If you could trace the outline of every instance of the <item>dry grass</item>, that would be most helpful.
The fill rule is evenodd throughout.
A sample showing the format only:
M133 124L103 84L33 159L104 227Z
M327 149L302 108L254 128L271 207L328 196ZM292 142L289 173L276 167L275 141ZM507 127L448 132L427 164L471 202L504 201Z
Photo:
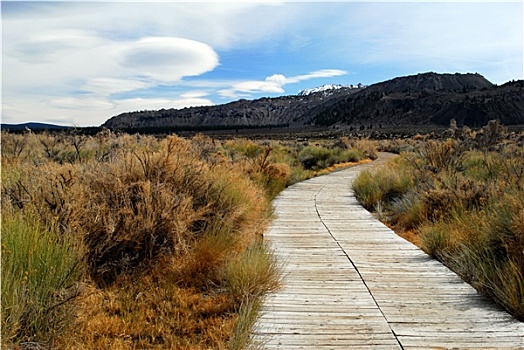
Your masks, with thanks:
M378 150L377 143L371 140L367 139L357 139L350 143L352 147L353 148L360 152L367 158L374 160L378 158L377 154Z
M157 280L150 276L142 276L134 280L123 280L109 288L103 290L92 288L85 296L81 302L75 325L75 335L63 338L61 347L71 349L207 349L226 349L238 317L233 303L227 294L218 292L206 295L199 290L178 287L176 281L168 277Z

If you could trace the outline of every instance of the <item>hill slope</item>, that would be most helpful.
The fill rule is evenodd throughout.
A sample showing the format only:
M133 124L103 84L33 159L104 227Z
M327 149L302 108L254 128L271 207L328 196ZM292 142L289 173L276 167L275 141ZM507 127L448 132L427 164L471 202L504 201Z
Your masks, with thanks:
M7 124L1 123L0 127L3 130L14 131L27 130L25 129L36 130L58 130L67 129L71 128L67 126L51 124L35 122L26 122L28 123L16 124Z
M302 127L309 125L323 126L344 125L356 126L361 125L371 126L388 125L449 125L449 119L455 118L459 125L480 126L492 119L498 119L504 124L524 124L524 81L511 82L497 87L479 74L448 74L425 73L393 79L365 87L339 87L296 96L286 96L275 98L263 98L256 100L241 100L222 105L176 109L164 109L156 111L143 111L123 113L108 120L102 126L115 129L169 128L180 130L230 129L241 127L271 127L275 126Z
M275 98L263 98L255 100L240 100L221 105L175 109L163 109L156 111L144 111L124 113L113 117L101 125L113 129L164 127L178 128L182 129L207 128L263 127L280 126L303 127L305 118L313 114L318 114L327 107L361 90L361 88L342 87L337 89L325 90L301 96L286 96Z
M507 83L501 86L495 86L480 75L438 75L434 73L394 79L386 82L373 85L354 95L326 108L316 115L310 117L313 124L328 126L335 124L357 125L361 124L370 125L425 125L429 124L448 125L451 118L456 119L459 125L478 126L485 125L489 120L496 119L507 125L518 124L524 124L524 81L519 81Z
M473 89L492 88L494 85L481 75L468 73L464 74L454 73L456 74L440 74L431 72L408 76L395 78L390 80L371 85L366 90L367 93L376 92L390 93L395 92L403 92L429 90L449 91L458 92L464 90Z

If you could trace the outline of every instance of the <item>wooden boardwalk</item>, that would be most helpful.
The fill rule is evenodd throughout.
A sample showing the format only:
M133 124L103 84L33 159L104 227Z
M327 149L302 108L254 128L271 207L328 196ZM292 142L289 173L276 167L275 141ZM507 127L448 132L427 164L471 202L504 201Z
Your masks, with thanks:
M256 324L253 336L255 347L266 349L524 349L524 325L487 300L443 265L429 257L415 246L401 238L375 218L358 204L350 187L351 181L358 172L373 165L369 163L312 179L289 187L274 201L276 217L265 236L284 265L283 288L268 297L263 308L263 314Z

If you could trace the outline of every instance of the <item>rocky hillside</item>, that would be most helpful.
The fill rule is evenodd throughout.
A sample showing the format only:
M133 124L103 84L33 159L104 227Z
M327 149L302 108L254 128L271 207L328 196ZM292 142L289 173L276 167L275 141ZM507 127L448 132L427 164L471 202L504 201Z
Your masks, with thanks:
M498 119L504 124L524 124L524 81L509 82L501 86L495 86L479 74L447 74L425 73L416 75L397 78L368 86L346 87L337 86L332 89L313 89L304 94L274 98L265 98L254 100L241 100L222 105L151 111L128 112L113 117L101 126L113 129L143 129L166 128L174 130L201 130L287 126L291 128L301 128L308 125L331 126L377 127L391 125L449 125L449 120L453 118L461 125L480 126L492 119Z
M361 88L341 87L339 88L314 92L300 96L286 96L275 98L263 98L255 100L240 100L222 105L195 107L180 109L163 109L156 111L142 111L125 113L112 117L101 126L112 129L120 129L143 128L166 127L182 129L216 129L246 127L264 127L279 126L300 127L304 126L304 122L309 116L318 114L326 108L347 97L363 89Z
M415 75L395 78L390 80L372 85L366 90L367 93L380 92L387 93L432 90L459 92L469 90L474 90L486 88L492 88L494 85L481 75L468 73L466 74L441 74L430 72Z
M466 125L474 127L485 125L489 120L497 119L505 125L524 124L524 81L509 82L501 86L495 86L479 74L445 74L427 73L392 80L372 85L355 95L344 99L314 115L308 121L316 125L330 126L334 124L355 126L356 127L364 125L368 127L384 125L449 125L450 119L455 119L459 125Z

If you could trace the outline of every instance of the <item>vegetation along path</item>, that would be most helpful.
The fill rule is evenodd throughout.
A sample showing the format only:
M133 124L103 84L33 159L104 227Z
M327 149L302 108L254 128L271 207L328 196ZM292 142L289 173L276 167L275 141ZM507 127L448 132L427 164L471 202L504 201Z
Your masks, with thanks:
M383 161L388 154L380 154L380 160L302 182L288 188L274 201L276 217L265 236L283 263L283 288L267 298L254 331L254 343L265 349L511 349L524 349L524 325L486 299L447 268L401 237L377 220L358 203L349 185L358 172Z

